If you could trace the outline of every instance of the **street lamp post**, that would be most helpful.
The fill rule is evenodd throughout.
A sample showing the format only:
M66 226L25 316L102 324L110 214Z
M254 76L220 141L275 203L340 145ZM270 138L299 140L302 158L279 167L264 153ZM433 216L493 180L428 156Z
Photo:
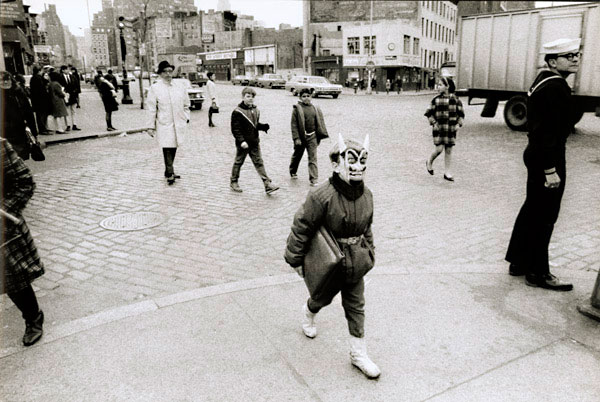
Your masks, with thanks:
M122 61L123 81L122 79L123 93L122 104L133 104L133 100L130 96L129 83L127 75L126 64L126 45L123 33L123 30L125 26L123 22L124 17L119 17L119 22L118 27L120 32L120 36L121 52Z

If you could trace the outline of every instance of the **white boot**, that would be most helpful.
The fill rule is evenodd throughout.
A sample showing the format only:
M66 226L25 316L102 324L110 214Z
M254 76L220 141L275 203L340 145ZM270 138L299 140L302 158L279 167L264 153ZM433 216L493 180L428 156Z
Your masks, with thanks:
M361 370L368 378L377 378L380 376L381 372L378 366L368 357L367 352L366 343L364 338L360 338L351 336L350 341L351 351L350 349L351 363L355 366Z
M302 329L305 335L310 338L314 338L317 334L317 330L315 325L314 320L316 314L311 312L308 308L307 303L305 303L302 308L303 312L302 317L303 317L302 324Z

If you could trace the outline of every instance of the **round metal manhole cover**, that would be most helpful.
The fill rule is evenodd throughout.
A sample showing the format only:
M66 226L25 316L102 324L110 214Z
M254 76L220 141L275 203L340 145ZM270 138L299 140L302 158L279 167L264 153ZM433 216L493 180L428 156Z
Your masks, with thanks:
M137 212L133 213L124 213L109 217L100 222L100 226L108 230L121 231L133 231L147 229L160 225L164 221L164 217L160 213L148 212Z

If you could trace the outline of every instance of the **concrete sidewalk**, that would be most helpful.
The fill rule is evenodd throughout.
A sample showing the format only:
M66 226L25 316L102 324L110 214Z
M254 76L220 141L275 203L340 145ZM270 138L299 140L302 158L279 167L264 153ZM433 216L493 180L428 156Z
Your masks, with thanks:
M0 351L0 399L7 401L273 401L566 401L597 401L600 381L600 324L577 313L576 305L589 296L596 272L570 272L576 290L564 294L525 286L522 278L509 277L504 266L492 265L465 272L463 266L443 266L433 272L423 269L410 270L398 267L376 267L366 278L367 317L366 330L370 357L383 369L379 381L368 380L349 363L347 326L339 298L317 315L318 336L311 341L300 330L301 306L308 294L302 281L293 273L190 290L121 307L53 327L48 323L41 343L27 349L18 345ZM47 322L52 323L52 307L45 305Z

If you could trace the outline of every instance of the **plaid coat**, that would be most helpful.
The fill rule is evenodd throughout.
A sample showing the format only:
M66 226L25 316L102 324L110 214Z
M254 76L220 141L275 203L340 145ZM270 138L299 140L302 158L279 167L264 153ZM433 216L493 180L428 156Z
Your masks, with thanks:
M15 152L9 142L4 139L0 139L0 156L2 167L2 193L1 206L2 210L11 214L19 219L19 223L15 224L10 220L2 217L2 226L1 245L2 259L0 263L0 293L13 293L23 289L35 279L44 274L44 267L41 261L27 225L21 213L32 196L35 186L31 173L23 161Z
M429 122L433 127L436 123L439 128L433 130L434 145L454 145L456 137L457 127L463 124L463 120L465 116L462 103L456 95L452 94L441 94L433 98L424 115L429 118Z

